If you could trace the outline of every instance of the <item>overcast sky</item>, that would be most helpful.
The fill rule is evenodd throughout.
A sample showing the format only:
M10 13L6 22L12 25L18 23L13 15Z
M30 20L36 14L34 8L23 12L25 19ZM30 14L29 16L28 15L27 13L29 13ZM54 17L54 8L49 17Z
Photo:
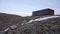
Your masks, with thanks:
M32 14L33 11L39 10L47 8L50 8L55 10L55 14L60 14L60 0L0 0L0 12L4 13L13 14L24 16L28 16Z

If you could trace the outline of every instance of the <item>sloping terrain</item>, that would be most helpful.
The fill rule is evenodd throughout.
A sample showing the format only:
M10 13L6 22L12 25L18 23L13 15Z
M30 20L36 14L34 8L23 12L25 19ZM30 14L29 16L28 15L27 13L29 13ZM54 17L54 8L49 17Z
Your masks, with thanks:
M9 14L1 13L0 14L0 30L3 30L11 26L12 25L19 24L20 26L22 22L23 24L24 20L27 22L31 19L35 19L41 17L39 16L33 16L23 17L16 15Z
M28 16L23 18L27 21L28 21L32 19L34 19L32 20L42 17L49 16L51 15L46 15L44 16Z
M0 13L0 30L4 30L5 29L11 25L19 23L22 23L23 19L23 17L15 15L8 14L2 13Z
M22 26L13 30L9 30L8 33L9 34L60 34L60 16L56 16L58 17L52 17L54 18L48 17L48 19L44 17L42 18L39 19L41 20L35 19L31 21L26 22L25 24L21 25ZM43 20L43 18L44 18L44 19Z
M11 26L13 29L10 28L7 33L8 34L60 34L60 16L58 15L54 16L53 15L51 19L51 16L46 15L48 16L31 16L23 17L15 15L8 14L0 13L0 30L2 30L2 31ZM15 27L16 27L16 28L15 29Z

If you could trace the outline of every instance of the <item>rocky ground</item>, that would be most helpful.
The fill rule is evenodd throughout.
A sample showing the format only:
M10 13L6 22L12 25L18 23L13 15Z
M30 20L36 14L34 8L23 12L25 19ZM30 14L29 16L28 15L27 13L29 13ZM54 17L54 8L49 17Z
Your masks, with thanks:
M7 34L60 34L60 17L56 17L58 18L52 18L40 21L33 21L29 23L27 21L25 25L25 22L24 24L19 26L15 29L12 30L12 29L9 30Z
M27 17L21 17L21 16L17 16L17 15L4 14L4 13L0 13L0 34L3 33L4 34L5 33L5 34L60 34L60 17L57 17L57 18L49 18L50 19L42 20L41 18L43 18L43 17L48 17L48 15L47 16L27 16ZM38 20L38 21L33 21L37 19L40 19L41 21ZM4 32L4 29L5 31L8 30L7 32ZM56 15L56 16L60 16L60 15ZM7 29L5 30L5 29Z
M24 21L23 17L15 15L8 14L2 13L0 13L0 30L3 30L10 26L18 23L22 23L23 19Z

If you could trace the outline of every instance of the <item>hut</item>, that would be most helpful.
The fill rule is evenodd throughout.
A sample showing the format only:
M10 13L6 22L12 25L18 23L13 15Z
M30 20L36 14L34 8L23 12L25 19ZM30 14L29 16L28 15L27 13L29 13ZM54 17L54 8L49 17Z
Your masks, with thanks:
M38 16L49 15L54 15L54 10L52 9L48 9L50 8L46 9L35 11L32 12L32 16Z

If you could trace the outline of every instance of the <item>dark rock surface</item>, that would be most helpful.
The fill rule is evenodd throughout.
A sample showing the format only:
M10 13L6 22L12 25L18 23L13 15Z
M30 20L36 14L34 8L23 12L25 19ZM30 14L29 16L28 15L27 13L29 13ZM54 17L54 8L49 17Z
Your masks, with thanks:
M41 21L33 21L33 22L22 25L19 27L13 30L10 29L7 34L60 34L60 17L56 18L53 18Z
M23 19L23 17L15 15L8 14L2 13L0 13L0 30L3 30L7 28L12 25L19 23L22 23Z

